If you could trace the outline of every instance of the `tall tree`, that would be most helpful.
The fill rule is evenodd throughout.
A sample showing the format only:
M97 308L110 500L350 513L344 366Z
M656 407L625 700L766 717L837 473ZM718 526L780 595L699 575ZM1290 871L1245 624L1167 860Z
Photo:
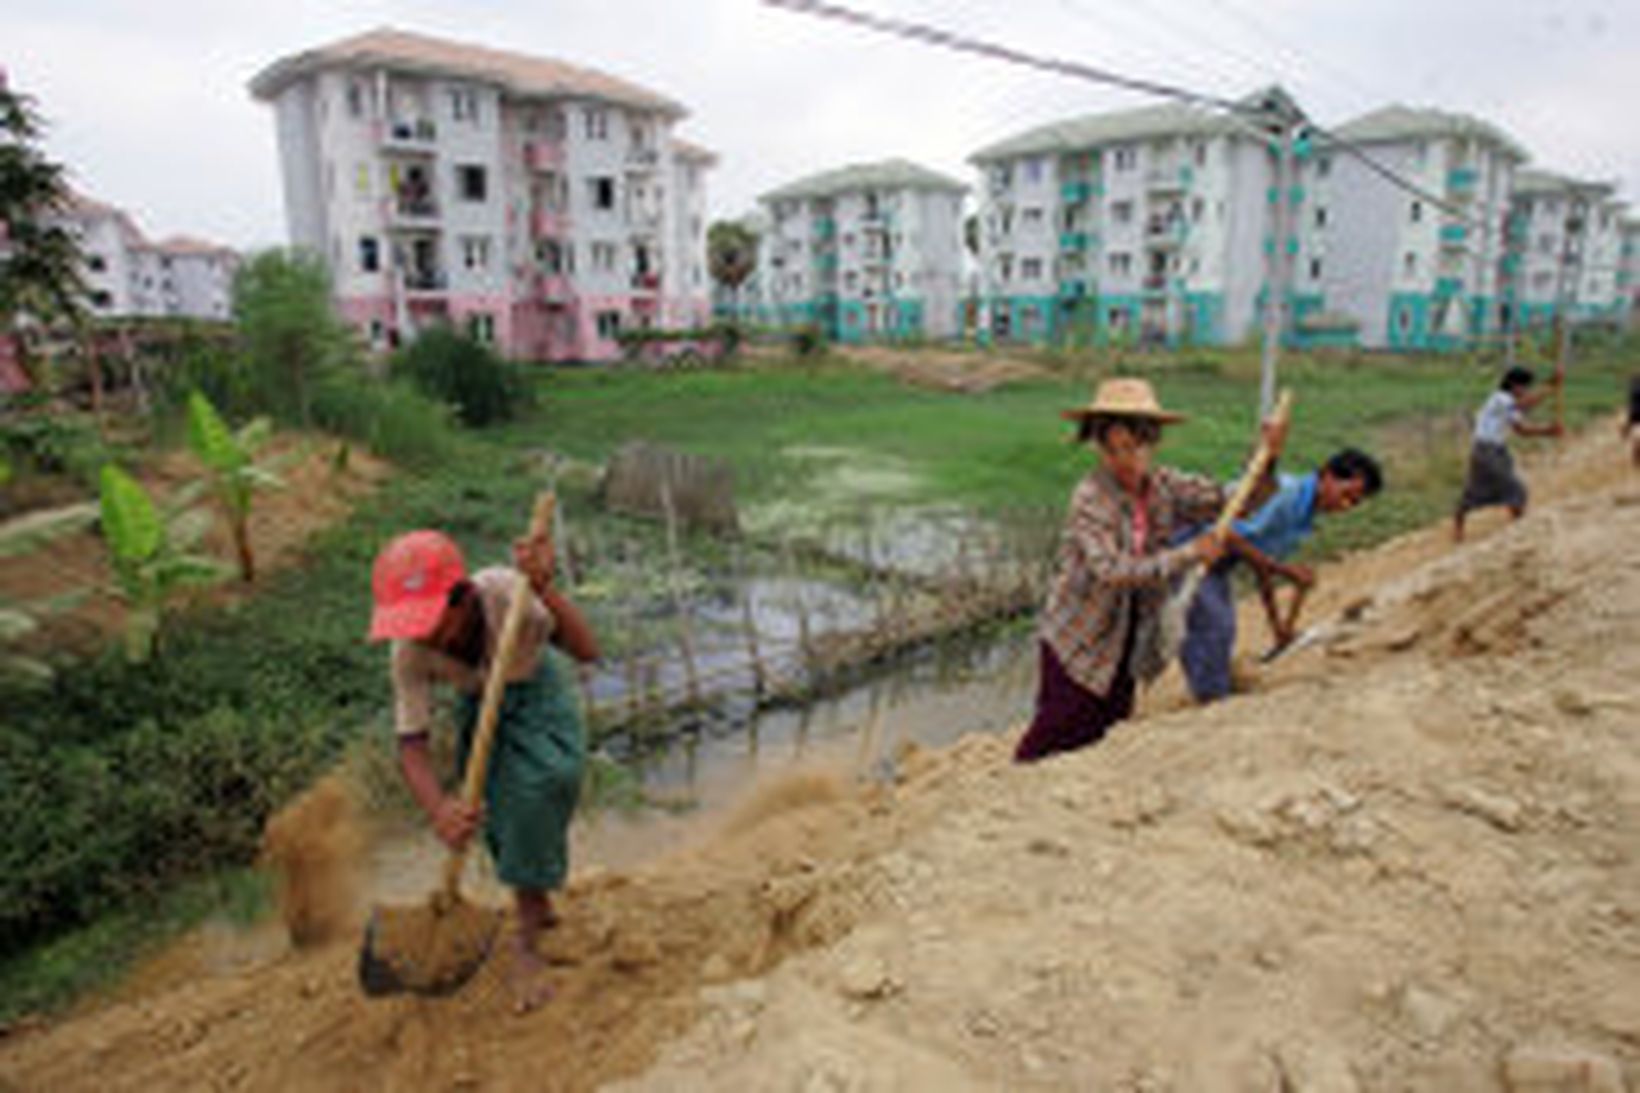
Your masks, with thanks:
M237 271L233 293L233 311L240 338L241 362L249 407L243 408L268 413L281 421L310 427L314 392L323 375L348 359L352 348L351 333L336 317L330 302L330 277L322 261L309 253L274 249L257 254Z
M738 313L740 288L756 269L759 236L745 224L735 221L717 221L710 225L707 239L709 272L713 280L731 293Z
M0 337L14 337L23 369L34 379L29 359L28 333L66 320L77 328L83 325L86 288L81 274L82 258L77 241L56 219L67 207L69 195L62 167L46 158L37 146L44 126L30 98L10 90L0 76Z

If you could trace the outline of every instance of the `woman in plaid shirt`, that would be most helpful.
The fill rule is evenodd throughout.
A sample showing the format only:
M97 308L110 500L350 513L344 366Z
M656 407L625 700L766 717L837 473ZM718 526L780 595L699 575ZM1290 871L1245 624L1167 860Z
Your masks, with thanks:
M1097 742L1111 725L1131 714L1137 679L1154 679L1169 659L1157 642L1157 623L1173 581L1195 564L1211 564L1223 554L1224 540L1212 531L1175 548L1166 546L1174 531L1185 524L1211 522L1227 500L1224 489L1212 479L1151 464L1162 426L1184 420L1182 415L1163 410L1146 380L1114 379L1101 382L1091 404L1063 414L1078 423L1078 439L1095 447L1100 461L1074 491L1060 551L1058 568L1040 624L1040 675L1035 714L1016 751L1015 759L1023 763ZM1284 429L1266 426L1266 441L1277 455L1284 440Z

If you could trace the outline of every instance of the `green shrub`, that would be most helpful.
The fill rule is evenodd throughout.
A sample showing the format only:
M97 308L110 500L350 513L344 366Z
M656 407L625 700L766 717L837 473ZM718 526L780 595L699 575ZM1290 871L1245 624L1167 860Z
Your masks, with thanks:
M452 445L449 410L403 382L373 380L361 372L350 371L327 374L314 394L313 423L329 431L361 441L377 456L412 466L429 466L449 456Z
M472 428L513 419L528 405L532 391L519 367L505 360L488 347L441 325L424 332L393 358L392 376L409 382L428 397L451 405L461 423Z
M230 414L266 413L279 421L305 426L314 425L317 393L327 374L357 366L361 355L351 331L337 318L330 304L330 279L322 260L304 252L271 250L256 255L238 270L233 288L233 311L240 338L240 351L234 365L248 405L226 402Z
M810 323L798 326L792 331L791 344L793 352L800 358L809 358L821 355L825 352L827 343L824 333L818 325Z
M114 457L113 448L106 442L91 415L41 407L0 420L0 451L19 471L28 470L43 474L68 476L87 486L95 486L102 465Z

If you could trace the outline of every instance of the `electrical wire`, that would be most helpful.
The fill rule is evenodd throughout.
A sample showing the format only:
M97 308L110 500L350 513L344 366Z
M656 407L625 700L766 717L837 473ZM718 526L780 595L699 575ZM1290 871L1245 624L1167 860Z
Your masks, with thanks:
M1268 119L1270 111L1263 106L1194 91L1164 82L1129 76L1084 63L1036 56L1013 48L961 35L926 24L873 15L821 0L762 0L766 5L817 16L940 47L1175 100Z

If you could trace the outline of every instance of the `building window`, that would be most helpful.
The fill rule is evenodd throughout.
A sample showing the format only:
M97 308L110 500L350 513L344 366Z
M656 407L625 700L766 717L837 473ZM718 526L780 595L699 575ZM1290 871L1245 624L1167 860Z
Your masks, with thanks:
M490 240L488 236L467 236L461 238L461 247L463 267L471 271L480 271L488 269L490 258Z
M596 317L596 327L599 338L606 340L613 340L618 337L621 329L621 312L612 310L598 311Z
M1041 180L1042 172L1042 161L1040 157L1029 157L1024 162L1025 179L1027 183L1036 183Z
M1114 330L1122 330L1126 328L1128 323L1128 313L1125 308L1114 307L1107 310L1107 325Z
M588 140L602 141L608 138L608 115L606 110L599 108L588 108L585 113L585 135Z
M111 308L113 302L111 294L105 290L93 290L89 295L90 302L95 309L104 310Z
M1207 148L1205 142L1201 141L1195 141L1193 147L1193 156L1196 167L1205 167L1207 159Z
M358 262L360 271L366 273L378 272L380 268L380 248L379 241L373 236L366 235L359 238L358 243Z
M1135 150L1131 147L1119 147L1113 151L1113 162L1115 171L1126 171L1134 168L1136 157Z
M1113 222L1120 225L1124 225L1132 222L1133 212L1133 203L1129 201L1118 201L1111 206Z
M371 195L371 187L370 166L368 162L363 161L356 163L355 180L355 195L360 199L368 200Z
M484 312L475 312L467 315L467 330L469 335L473 340L482 344L494 344L494 315Z
M616 259L616 248L614 244L607 242L592 242L591 247L591 261L593 270L607 272L614 270Z
M1328 218L1326 206L1317 206L1315 210L1314 221L1315 227L1320 228L1326 227Z
M998 191L1007 190L1011 185L1011 167L1007 164L997 164L992 169L991 174L992 188Z
M846 272L844 276L844 288L850 292L854 291L858 283L858 276L856 272L851 270Z
M1331 160L1329 156L1322 155L1318 157L1316 161L1316 171L1318 178L1325 178L1329 177L1331 168Z
M484 165L458 165L456 169L458 196L465 201L479 203L487 201L487 173Z
M1548 255L1554 253L1555 249L1555 240L1552 234L1540 234L1538 241L1538 248L1540 253Z
M615 206L615 181L612 177L600 176L588 180L592 204L595 209L602 210L612 210Z
M1201 223L1205 213L1205 201L1201 198L1197 197L1192 199L1190 209L1190 218L1193 223Z
M1309 265L1310 278L1313 280L1320 280L1322 276L1323 267L1321 258L1311 258Z
M1038 258L1024 258L1021 263L1021 278L1027 280L1038 280L1042 274L1042 261Z
M1109 266L1112 274L1121 275L1128 275L1131 271L1131 255L1125 252L1114 252L1109 255Z
M1410 277L1416 276L1418 269L1417 253L1413 252L1406 252L1403 259L1403 271L1405 276Z
M478 96L474 89L457 87L450 90L449 97L452 118L456 121L468 121L477 126L479 119Z
M1022 222L1022 227L1040 227L1043 221L1043 209L1035 207L1030 207L1023 210L1021 214Z
M99 254L88 254L86 257L86 265L89 271L96 273L102 272L106 270L107 266L106 260Z

